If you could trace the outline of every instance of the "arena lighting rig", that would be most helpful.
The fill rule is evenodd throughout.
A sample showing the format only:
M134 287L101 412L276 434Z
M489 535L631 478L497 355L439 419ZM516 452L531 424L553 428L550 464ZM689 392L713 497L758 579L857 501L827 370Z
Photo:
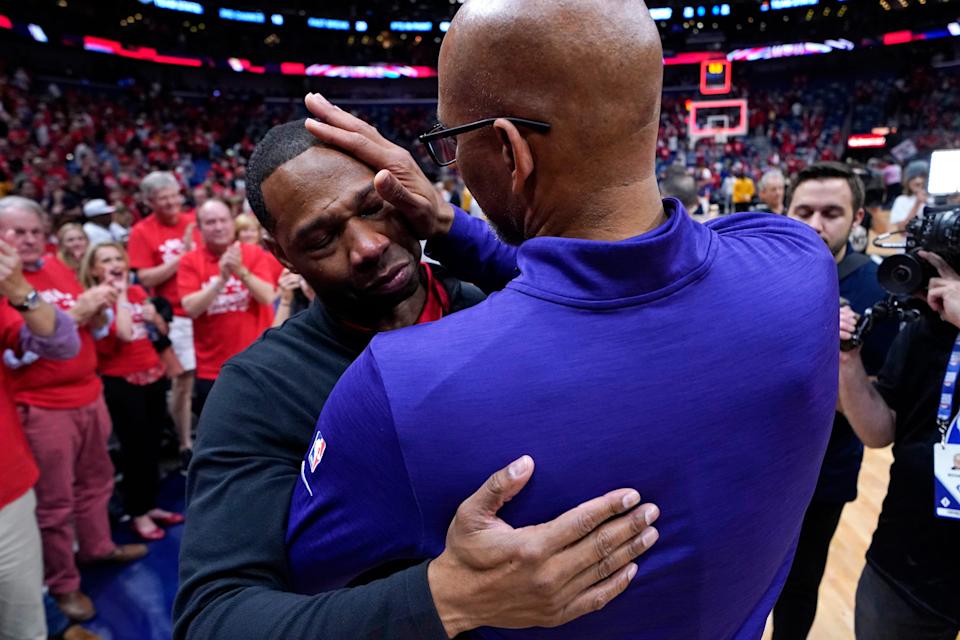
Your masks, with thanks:
M746 12L741 10L758 8L760 12L778 11L831 4L845 5L847 0L764 0L757 5L732 5L728 2L705 2L674 7L670 6L651 6L649 10L651 17L658 22L665 23L675 19L692 20L699 18L716 18L740 15ZM271 23L276 26L284 26L285 17L279 13L270 14L267 10L242 10L229 7L214 7L190 0L139 0L140 4L151 5L158 9L189 13L195 15L216 15L225 20L263 24L267 22L269 17ZM396 29L391 26L391 30L400 31L428 32L438 28L443 31L443 22L417 22L410 23L413 27ZM341 29L336 26L327 27L309 24L310 20L345 22L349 24L349 20L338 20L327 18L308 18L308 26L319 28ZM894 0L900 4L909 4L908 0ZM882 7L887 0L881 0ZM460 4L465 0L457 0Z
M68 46L80 46L90 51L156 63L191 67L223 68L242 73L319 76L324 77L394 79L436 77L436 69L431 67L403 65L363 65L353 66L318 64L290 61L255 64L248 59L238 56L217 60L201 55L166 54L149 47L124 44L116 40L87 35L82 37L66 36L61 44ZM664 59L664 65L701 65L705 62L748 62L823 54L882 46L895 46L921 41L960 36L960 22L951 22L943 28L922 32L902 30L862 39L859 44L843 39L770 45L737 49L726 53L715 51L690 51L668 54ZM8 16L0 15L0 28L45 44L50 41L41 25L30 23L14 23ZM371 27L366 21L359 20L352 22L310 17L307 24L316 28L365 32ZM724 88L726 70L720 67L711 75L709 67L701 67L701 94L710 96L723 94L716 87ZM434 23L395 21L391 26L396 30L427 31ZM446 32L450 25L448 20L437 25L441 32ZM151 0L151 2L183 2L187 0ZM276 15L270 18L275 22L282 22L282 16ZM704 74L716 76L718 85Z

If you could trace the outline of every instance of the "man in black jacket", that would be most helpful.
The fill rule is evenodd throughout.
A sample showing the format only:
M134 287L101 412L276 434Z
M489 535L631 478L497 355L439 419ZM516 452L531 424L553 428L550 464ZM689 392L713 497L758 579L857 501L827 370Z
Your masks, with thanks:
M426 562L359 586L311 597L288 592L285 547L286 511L317 416L335 383L376 332L437 319L481 301L482 292L438 270L419 265L420 247L405 218L377 192L370 167L315 140L298 121L271 129L251 158L247 188L252 207L274 239L273 251L286 267L303 275L322 301L265 336L225 365L203 411L188 480L188 515L180 561L181 587L174 606L176 639L331 638L448 638L448 630L493 626L508 627L555 626L603 606L625 589L629 581L624 567L656 541L656 506L639 504L637 491L623 488L584 504L543 525L514 530L495 516L500 507L522 489L533 473L533 461L526 455L496 474L460 507L450 527L446 549L427 572ZM477 278L493 290L513 274L496 277ZM440 247L441 253L471 256L470 247ZM396 567L376 572L380 577Z

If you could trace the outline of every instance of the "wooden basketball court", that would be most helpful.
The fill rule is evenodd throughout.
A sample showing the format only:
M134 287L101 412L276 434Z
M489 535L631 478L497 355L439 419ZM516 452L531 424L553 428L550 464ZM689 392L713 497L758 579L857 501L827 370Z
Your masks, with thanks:
M837 532L832 541L824 577L820 587L817 615L808 640L848 640L853 639L854 601L857 582L865 562L865 553L876 525L882 502L886 494L892 456L890 447L879 450L866 449L859 478L857 500L845 507ZM763 638L767 640L771 637L770 621Z

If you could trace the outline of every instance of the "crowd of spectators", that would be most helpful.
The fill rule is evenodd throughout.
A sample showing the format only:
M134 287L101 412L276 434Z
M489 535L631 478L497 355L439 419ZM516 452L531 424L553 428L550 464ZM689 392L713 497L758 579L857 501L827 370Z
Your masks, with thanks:
M83 203L100 198L116 210L112 221L128 228L149 211L137 189L140 179L152 170L171 170L179 177L194 207L213 196L226 201L237 215L244 210L245 160L268 127L306 114L298 102L268 102L260 98L201 97L177 95L156 84L96 88L34 79L22 68L0 75L0 195L17 194L39 201L52 218L53 231L68 222L83 221ZM741 84L734 94L749 100L748 135L726 139L707 137L692 142L688 135L688 97L667 93L663 99L657 161L660 174L675 163L688 167L697 179L701 198L725 211L734 209L730 179L740 170L755 183L771 167L791 176L813 161L841 159L848 134L886 125L914 143L922 156L933 149L960 146L960 77L927 70L901 77L888 74L858 80L853 84L798 75L783 84L768 83ZM340 103L377 126L386 136L407 147L425 169L433 169L416 137L431 127L436 118L433 104L381 104L349 100Z

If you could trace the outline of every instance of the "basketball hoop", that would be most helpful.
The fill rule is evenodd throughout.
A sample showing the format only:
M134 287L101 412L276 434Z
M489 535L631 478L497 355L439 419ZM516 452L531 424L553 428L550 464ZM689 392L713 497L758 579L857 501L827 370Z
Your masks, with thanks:
M718 132L711 136L718 145L724 145L728 142L730 126L730 117L726 115L710 115L707 120L709 130L713 130Z
M689 105L688 126L688 138L691 150L700 139L712 139L718 144L726 144L731 137L747 135L747 102L743 99L732 99L716 101L691 101Z

